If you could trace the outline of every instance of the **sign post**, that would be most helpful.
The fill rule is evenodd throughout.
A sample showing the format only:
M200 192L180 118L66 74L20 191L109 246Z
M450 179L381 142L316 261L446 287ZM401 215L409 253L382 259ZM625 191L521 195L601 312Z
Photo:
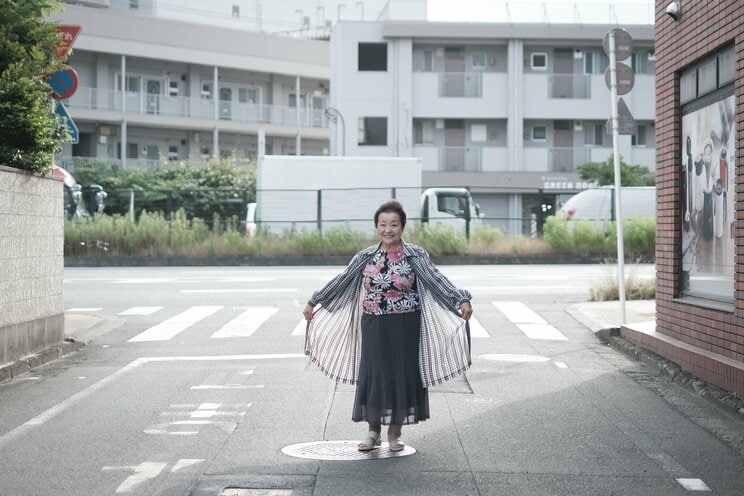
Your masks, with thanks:
M71 68L57 71L47 76L47 81L51 87L53 92L52 97L57 100L65 100L71 97L76 91L78 87L79 78L75 70Z
M613 156L615 187L616 222L618 269L618 288L621 318L621 325L626 324L625 292L623 216L621 186L621 169L618 145L620 130L620 119L618 109L618 59L623 60L628 58L632 50L632 38L628 32L621 28L613 28L606 35L603 42L604 49L610 59L608 84L611 94L611 113L613 144ZM633 118L624 102L620 99L623 110L623 121L625 126L624 130L635 125ZM627 71L622 69L621 81L624 94L630 91L634 82L634 77L627 77Z
M76 25L59 25L57 28L61 35L61 42L55 47L54 52L55 58L60 61L66 58L72 45L77 38L82 28Z
M55 114L64 120L65 125L70 136L70 140L66 141L73 144L77 144L79 140L79 132L77 127L69 114L67 110L61 102L57 101L55 104Z

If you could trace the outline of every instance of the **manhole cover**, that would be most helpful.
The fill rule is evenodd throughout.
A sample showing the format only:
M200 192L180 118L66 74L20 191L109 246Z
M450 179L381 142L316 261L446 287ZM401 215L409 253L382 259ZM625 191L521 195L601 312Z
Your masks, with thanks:
M341 440L343 441L320 441L304 443L292 445L282 448L282 452L287 455L300 458L320 460L363 460L389 458L406 456L414 454L416 452L415 448L406 445L402 451L396 452L390 451L388 443L383 442L381 446L371 451L366 452L362 452L357 449L359 441Z

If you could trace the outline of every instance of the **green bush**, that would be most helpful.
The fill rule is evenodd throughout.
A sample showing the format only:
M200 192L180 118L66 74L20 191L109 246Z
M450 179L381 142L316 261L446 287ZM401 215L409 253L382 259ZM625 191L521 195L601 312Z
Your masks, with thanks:
M567 221L554 216L547 217L547 219L543 227L543 235L550 247L552 249L559 253L569 252L573 248L571 235Z
M7 0L0 3L0 164L36 172L49 172L52 168L54 154L61 149L61 141L68 135L64 124L53 112L53 103L49 96L51 89L45 77L64 66L53 57L54 46L61 40L55 24L43 21L44 17L60 9L60 3L55 0L20 0L12 2Z
M433 256L440 255L457 255L467 253L468 244L465 237L457 235L451 227L440 224L423 223L416 226L409 235L409 239L413 242L423 247Z
M646 254L653 254L655 249L655 243L656 225L654 219L635 217L624 221L623 228L624 246L626 250L631 253Z
M572 249L582 256L594 254L600 254L605 252L607 245L606 243L607 237L604 230L596 227L590 221L582 220L574 223L573 228L570 233Z

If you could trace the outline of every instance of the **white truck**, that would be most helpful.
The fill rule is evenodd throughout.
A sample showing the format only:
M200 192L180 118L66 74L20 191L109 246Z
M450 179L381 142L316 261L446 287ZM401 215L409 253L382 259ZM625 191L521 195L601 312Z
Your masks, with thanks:
M419 221L443 223L462 233L467 232L469 222L482 217L466 188L428 188L422 192L422 163L420 158L380 157L273 156L268 155L258 158L257 169L256 207L247 209L256 216L246 219L246 225L278 234L293 229L318 229L322 233L331 227L346 226L366 233L373 230L372 215L382 202L394 198L401 202L411 222Z

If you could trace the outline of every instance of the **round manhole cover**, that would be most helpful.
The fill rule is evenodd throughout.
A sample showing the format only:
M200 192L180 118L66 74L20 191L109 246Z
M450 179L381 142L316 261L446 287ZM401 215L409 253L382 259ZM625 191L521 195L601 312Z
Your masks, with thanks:
M320 460L363 460L402 457L414 454L416 449L407 445L402 451L394 452L389 449L388 443L384 442L377 448L371 451L362 452L357 449L359 441L342 440L340 441L319 441L297 444L284 447L281 451L287 455L300 458Z

